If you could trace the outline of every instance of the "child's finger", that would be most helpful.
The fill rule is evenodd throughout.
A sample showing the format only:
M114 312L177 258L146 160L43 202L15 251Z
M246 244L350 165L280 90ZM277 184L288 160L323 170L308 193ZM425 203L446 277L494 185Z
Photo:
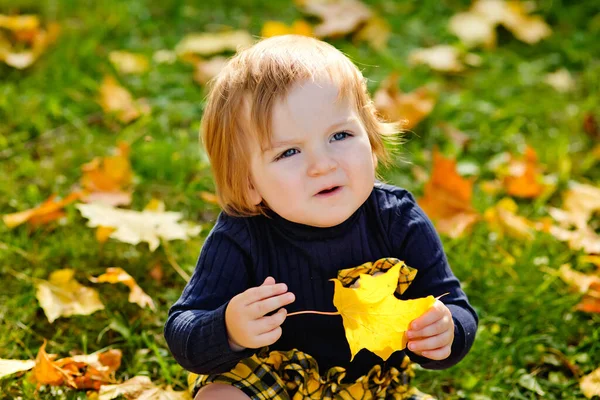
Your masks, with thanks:
M436 360L443 360L449 357L451 353L451 346L448 345L441 348L432 350L425 351L421 354L429 359Z
M432 324L425 327L419 330L411 330L407 331L407 337L410 339L425 338L433 336L440 334L448 329L449 325L449 321L447 321L447 317L446 315Z
M451 344L453 339L453 331L446 331L441 334L423 339L417 340L412 340L408 342L408 347L410 351L423 353L422 352L440 348L445 346Z
M272 315L263 317L255 321L258 326L257 330L260 334L271 331L281 325L285 321L287 314L287 310L281 307L278 312Z
M249 305L249 313L253 318L257 319L271 312L291 303L295 301L295 297L293 293L288 292L282 294L258 301Z
M274 343L281 337L282 333L282 327L278 327L270 331L259 335L254 339L254 344L256 348L270 345Z
M284 283L279 283L275 284L267 285L264 284L258 287L251 288L244 292L244 304L247 305L284 293L287 291L287 285Z
M429 309L426 313L412 321L409 326L410 330L419 330L427 326L432 324L438 320L441 319L444 314L441 307L446 307L437 299L436 301Z
M270 276L265 279L265 281L260 285L263 286L270 285L274 285L275 283L275 279L272 277Z

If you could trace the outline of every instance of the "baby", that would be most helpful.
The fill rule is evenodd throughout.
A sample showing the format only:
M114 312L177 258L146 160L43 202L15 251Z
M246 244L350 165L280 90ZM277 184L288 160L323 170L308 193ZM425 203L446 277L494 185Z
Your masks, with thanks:
M165 327L165 338L176 360L189 371L193 395L198 399L378 398L419 399L432 398L409 386L410 360L428 369L445 369L459 362L470 350L479 320L449 266L439 238L430 221L408 191L376 180L377 164L390 162L385 143L398 136L397 126L379 120L360 71L345 55L327 43L308 37L289 35L266 39L235 55L212 83L202 122L202 138L211 162L222 211L202 248L193 276L170 311ZM396 258L417 271L414 279L399 286L397 298L404 299L444 295L424 314L410 323L407 349L395 352L386 361L367 350L362 350L352 359L341 316L310 314L287 316L288 312L311 310L333 312L333 281L340 271L373 262L370 274L383 273Z

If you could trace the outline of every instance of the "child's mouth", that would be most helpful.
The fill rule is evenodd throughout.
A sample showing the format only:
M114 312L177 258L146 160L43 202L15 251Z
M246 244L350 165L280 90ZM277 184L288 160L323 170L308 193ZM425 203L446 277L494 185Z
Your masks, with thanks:
M340 186L334 186L334 187L320 191L317 195L322 196L332 194L336 192L340 189Z

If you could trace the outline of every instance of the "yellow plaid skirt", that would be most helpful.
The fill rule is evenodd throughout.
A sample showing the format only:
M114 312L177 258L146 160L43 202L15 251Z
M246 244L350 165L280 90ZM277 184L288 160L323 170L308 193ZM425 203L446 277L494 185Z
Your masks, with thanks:
M431 396L425 394L409 385L413 374L409 358L405 357L399 369L393 367L383 372L380 365L375 365L367 374L360 377L354 382L341 382L347 373L343 367L331 367L324 375L320 375L316 360L311 356L296 349L284 352L278 351L270 351L263 347L257 354L241 361L229 372L211 375L199 375L191 373L188 378L189 387L193 397L203 387L212 383L229 384L239 389L253 400L292 400L309 399L340 400L368 399L423 400L436 400ZM398 263L403 263L396 292L402 295L416 276L416 270L405 265L402 261L391 258L384 258L373 262L369 262L356 267L338 271L338 279L348 288L363 274L372 275L377 272L384 272Z
M432 396L426 395L408 384L413 374L410 361L406 356L399 370L393 367L383 373L380 365L374 366L367 374L360 377L354 382L341 383L346 373L343 367L331 367L324 376L319 375L317 363L313 357L298 350L284 352L268 350L264 348L255 355L241 361L230 371L222 374L206 375L189 374L188 381L192 396L196 395L201 388L212 383L229 384L239 389L252 400L298 400L302 399L351 400L357 399L366 400L374 399L415 400L435 400Z

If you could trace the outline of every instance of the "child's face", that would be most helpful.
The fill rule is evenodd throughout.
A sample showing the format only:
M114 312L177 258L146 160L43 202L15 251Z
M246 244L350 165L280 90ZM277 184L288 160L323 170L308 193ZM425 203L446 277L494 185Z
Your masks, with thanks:
M351 101L336 102L339 90L334 84L326 81L314 83L307 81L300 85L296 85L283 100L275 103L273 110L271 148L262 152L257 142L251 150L251 178L253 203L258 204L262 199L275 212L287 220L303 224L321 227L330 227L341 223L353 214L368 198L374 186L376 160L367 134Z

